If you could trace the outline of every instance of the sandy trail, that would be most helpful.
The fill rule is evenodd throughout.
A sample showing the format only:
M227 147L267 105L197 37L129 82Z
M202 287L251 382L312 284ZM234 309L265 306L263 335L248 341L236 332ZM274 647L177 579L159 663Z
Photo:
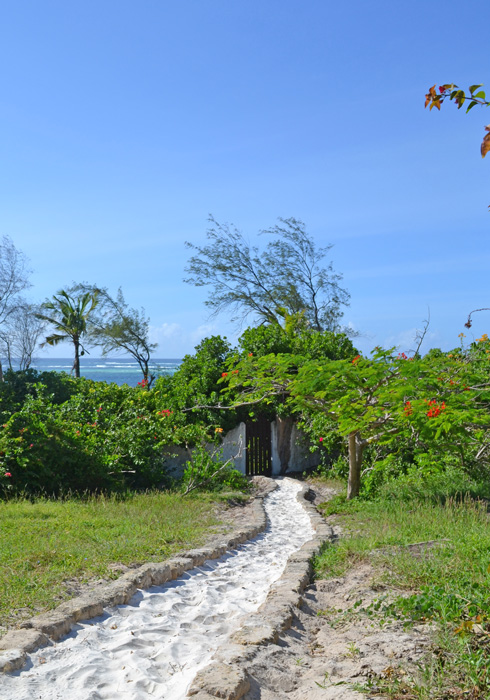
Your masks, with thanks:
M234 552L188 572L179 579L163 586L137 592L128 605L107 610L106 614L89 622L78 624L65 639L31 655L25 669L0 677L0 697L4 700L60 700L68 697L72 700L112 700L116 698L181 700L197 671L208 663L214 653L243 622L242 618L257 610L265 599L271 584L281 576L289 556L314 536L309 517L295 497L302 486L296 481L285 478L263 502L270 522L266 531Z

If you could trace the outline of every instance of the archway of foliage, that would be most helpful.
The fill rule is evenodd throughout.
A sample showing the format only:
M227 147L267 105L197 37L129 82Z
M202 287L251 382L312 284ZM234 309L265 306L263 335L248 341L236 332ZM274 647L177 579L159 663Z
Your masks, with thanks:
M249 355L238 363L233 373L224 378L239 403L272 402L280 397L309 430L310 435L319 443L325 440L324 431L332 422L347 444L349 465L347 497L352 498L359 494L364 453L372 445L387 446L391 454L399 452L402 445L406 451L405 458L423 468L451 457L457 460L462 469L488 469L488 458L490 418L488 411L490 397L488 380L490 357L490 343L486 335L468 348L460 348L447 353L432 351L424 357L408 357L403 353L376 348L369 359L358 355L353 358L325 361L292 354L271 354L258 358Z

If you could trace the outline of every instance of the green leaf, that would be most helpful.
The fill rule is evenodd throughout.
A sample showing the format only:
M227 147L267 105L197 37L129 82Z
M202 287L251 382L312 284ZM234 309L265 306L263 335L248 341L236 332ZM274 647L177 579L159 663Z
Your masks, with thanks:
M484 91L479 91L478 93L473 96L476 98L482 99L484 100L486 99L486 95Z
M478 85L473 85L469 87L469 89L470 93L474 93L474 91L480 87L482 87L482 84L476 84Z
M478 103L474 101L472 101L469 105L466 111L467 114L470 110L471 109Z

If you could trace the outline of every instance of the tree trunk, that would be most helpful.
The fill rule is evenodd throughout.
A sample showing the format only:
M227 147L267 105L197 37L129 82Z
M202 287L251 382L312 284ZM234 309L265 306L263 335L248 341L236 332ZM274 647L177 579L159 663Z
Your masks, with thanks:
M3 367L0 359L0 381L3 382L6 380L4 378Z
M349 434L348 438L349 470L347 494L347 499L351 500L359 495L363 446L360 444L359 433L356 431Z
M79 340L75 337L73 341L74 342L75 354L73 368L74 374L76 378L80 378L80 370L79 347Z

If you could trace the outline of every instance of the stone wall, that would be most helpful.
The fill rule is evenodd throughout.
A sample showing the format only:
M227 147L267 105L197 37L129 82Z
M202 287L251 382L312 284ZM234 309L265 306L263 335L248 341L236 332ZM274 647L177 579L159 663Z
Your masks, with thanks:
M310 452L303 433L299 430L291 417L282 418L278 417L271 423L272 441L272 476L278 476L294 472L300 472L319 466L319 452L315 453ZM224 435L222 440L223 460L233 459L235 468L242 473L246 474L246 426L243 422ZM176 446L168 447L166 462L169 474L177 479L182 476L186 462L190 459L191 450ZM206 447L211 453L216 449L217 445L211 444Z

